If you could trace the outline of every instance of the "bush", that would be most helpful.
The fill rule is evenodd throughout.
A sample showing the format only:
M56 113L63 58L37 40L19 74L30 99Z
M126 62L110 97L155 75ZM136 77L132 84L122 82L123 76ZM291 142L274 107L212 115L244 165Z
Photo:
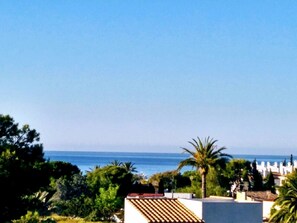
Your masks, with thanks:
M38 212L35 211L35 212L28 211L26 215L22 216L21 217L21 218L17 220L14 220L11 222L16 223L56 223L56 221L50 218L42 219L40 217L38 213Z

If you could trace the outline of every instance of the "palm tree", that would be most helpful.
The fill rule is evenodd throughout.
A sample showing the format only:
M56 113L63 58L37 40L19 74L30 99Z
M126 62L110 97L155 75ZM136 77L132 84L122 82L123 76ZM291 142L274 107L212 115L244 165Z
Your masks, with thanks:
M124 162L123 164L122 162L122 167L129 173L133 173L137 172L136 168L132 162Z
M279 194L275 202L271 212L272 212L269 222L281 222L286 223L297 222L297 173L295 170L294 172L287 176L287 178L283 186L278 187L279 191Z
M118 161L119 160L115 160L111 162L110 163L109 165L113 166L117 166L118 167L122 166L122 162Z
M227 158L231 158L231 156L221 152L227 148L223 147L217 149L217 146L214 144L218 141L208 137L204 139L206 140L202 141L198 136L197 139L198 140L192 139L193 141L194 142L190 141L188 142L193 146L195 150L193 151L190 150L186 148L182 148L185 152L190 154L190 157L186 159L181 161L178 166L178 171L182 169L185 166L190 166L195 167L200 174L201 174L202 186L202 198L206 198L206 177L208 173L210 167L214 167L218 164L220 163Z

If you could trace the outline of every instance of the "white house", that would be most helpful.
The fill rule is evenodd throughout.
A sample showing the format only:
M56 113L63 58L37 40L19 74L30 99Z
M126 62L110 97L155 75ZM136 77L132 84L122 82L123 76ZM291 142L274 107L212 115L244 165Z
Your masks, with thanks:
M262 223L262 203L254 201L237 201L231 198L213 197L202 199L169 198L125 198L125 210L124 223L166 223L168 222L173 223L199 223L203 222L208 223Z
M262 223L262 203L254 201L237 201L232 198L222 197L208 197L210 198L198 199L178 199L182 203L197 215L197 216L205 221L205 223L219 223L217 222L224 223Z
M173 198L125 198L124 222L127 223L168 223L166 222L175 223L202 223L203 221L191 211L177 199Z

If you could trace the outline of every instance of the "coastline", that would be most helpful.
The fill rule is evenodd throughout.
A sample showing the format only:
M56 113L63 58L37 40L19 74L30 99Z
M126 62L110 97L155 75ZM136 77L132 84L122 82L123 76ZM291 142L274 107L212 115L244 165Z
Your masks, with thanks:
M132 162L137 169L138 173L148 176L153 175L151 174L162 172L174 170L176 169L179 162L189 156L184 153L172 153L138 152L124 152L92 151L44 151L45 158L54 161L62 161L71 163L78 166L83 173L90 170L96 166L104 166L110 164L112 161L117 160L121 162ZM233 158L240 159L245 159L251 162L255 159L258 163L265 162L265 163L270 162L271 164L276 163L283 162L284 160L289 161L290 155L287 156L283 155L278 156L278 155L236 155L231 154ZM183 171L191 170L190 166Z

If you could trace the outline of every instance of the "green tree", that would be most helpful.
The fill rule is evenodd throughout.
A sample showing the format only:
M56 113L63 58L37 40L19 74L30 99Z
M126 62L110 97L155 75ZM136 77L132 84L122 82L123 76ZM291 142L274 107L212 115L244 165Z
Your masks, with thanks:
M117 160L115 160L111 162L110 165L113 166L118 166L119 167L123 165L123 163Z
M91 220L97 220L101 218L108 219L112 213L124 206L124 197L126 197L130 190L132 186L132 178L133 174L122 165L109 165L102 167L95 167L92 171L88 171L86 176L87 184L88 188L90 192L90 197L93 202L93 206L91 211L87 218Z
M196 197L201 197L201 175L195 170L188 170L190 171L185 171L182 175L185 179L189 179L190 180L190 184L188 185L184 185L183 187L179 188L177 188L176 192L187 193L194 193Z
M222 173L219 169L211 167L208 174L207 175L206 179L207 183L207 192L212 195L221 196L227 196L227 191L229 188L229 182L228 180ZM190 180L191 181L191 185L180 188L177 189L177 192L188 193L194 193L197 197L201 197L202 192L201 191L201 178L200 174L195 171L185 171L187 172L183 173L183 177L187 176Z
M75 174L71 177L64 176L56 180L54 187L56 191L50 200L51 204L51 209L55 211L56 213L68 216L76 216L85 217L89 215L93 211L94 207L94 203L90 195L87 185L86 180L86 176L79 174Z
M40 137L36 130L30 128L29 125L24 125L20 128L18 124L14 122L13 118L8 115L0 115L0 180L1 184L0 197L0 222L4 222L11 219L15 219L26 213L28 204L28 200L24 199L24 197L33 194L49 183L49 178L43 171L45 167L45 163L42 144L39 143Z
M63 200L70 200L83 194L88 194L87 184L86 181L86 177L81 175L82 174L75 174L69 178L67 177L62 177L58 179L55 183L55 187L56 191L52 198L50 199L53 201L58 200L56 201Z
M252 171L251 162L243 159L232 159L227 163L226 168L224 171L224 175L229 183L235 185L233 189L232 193L235 197L236 192L245 189L249 190L250 182L249 177ZM244 183L246 183L248 187L249 188L243 188Z
M264 187L265 190L269 190L273 193L275 194L276 193L275 186L275 182L273 174L270 169L270 172L266 178L265 180Z
M80 170L77 166L72 164L68 162L60 161L50 161L47 163L48 167L48 172L49 176L55 179L59 179L61 177L71 178L72 176L76 174L80 174L81 171Z
M185 166L190 166L195 167L197 171L201 174L202 184L201 188L202 192L202 198L206 198L206 177L209 171L210 167L214 167L231 156L221 152L226 149L225 147L217 148L216 144L217 140L214 140L209 137L205 138L203 142L198 136L197 139L198 140L192 139L193 141L194 142L190 141L188 142L193 146L195 150L193 151L190 150L186 148L183 148L184 152L190 154L190 158L188 158L180 162L178 166L178 170L182 169Z
M160 194L164 194L164 183L162 179L160 179L158 186L158 193Z
M111 215L121 208L122 204L122 202L121 198L117 196L119 186L117 186L109 185L108 189L100 188L99 191L100 192L96 199L95 200L95 204L98 209L100 213L100 217L102 217L106 220L110 220Z
M255 159L252 163L252 171L251 186L251 190L254 191L262 191L264 188L263 183L263 179L261 174L257 169L257 164Z
M136 173L137 172L136 168L132 162L125 162L121 164L123 165L122 166L127 172L133 174L131 173Z
M292 153L290 156L290 161L292 169L292 172L295 168L294 165L294 161Z
M152 175L149 179L149 183L150 183L156 187L158 187L160 182L162 181L163 187L165 189L168 191L176 190L177 189L188 186L191 184L189 177L184 176L179 173L180 172L174 171L164 171L166 172L157 173Z
M132 179L133 175L131 173L127 172L127 170L121 166L113 165L108 165L101 168L97 167L93 171L89 171L87 174L87 183L90 190L93 195L97 195L100 188L104 188L107 190L110 184L119 186L118 192L118 196L119 196L123 198L128 194L132 185Z
M285 223L297 222L297 171L294 171L294 172L288 175L283 185L278 188L279 190L279 194L276 200L272 209L271 214L270 222L276 223L280 222Z
M233 159L229 162L227 163L225 171L225 176L233 182L236 181L246 181L250 180L248 178L250 173L252 169L251 166L251 162L247 160L241 159Z

